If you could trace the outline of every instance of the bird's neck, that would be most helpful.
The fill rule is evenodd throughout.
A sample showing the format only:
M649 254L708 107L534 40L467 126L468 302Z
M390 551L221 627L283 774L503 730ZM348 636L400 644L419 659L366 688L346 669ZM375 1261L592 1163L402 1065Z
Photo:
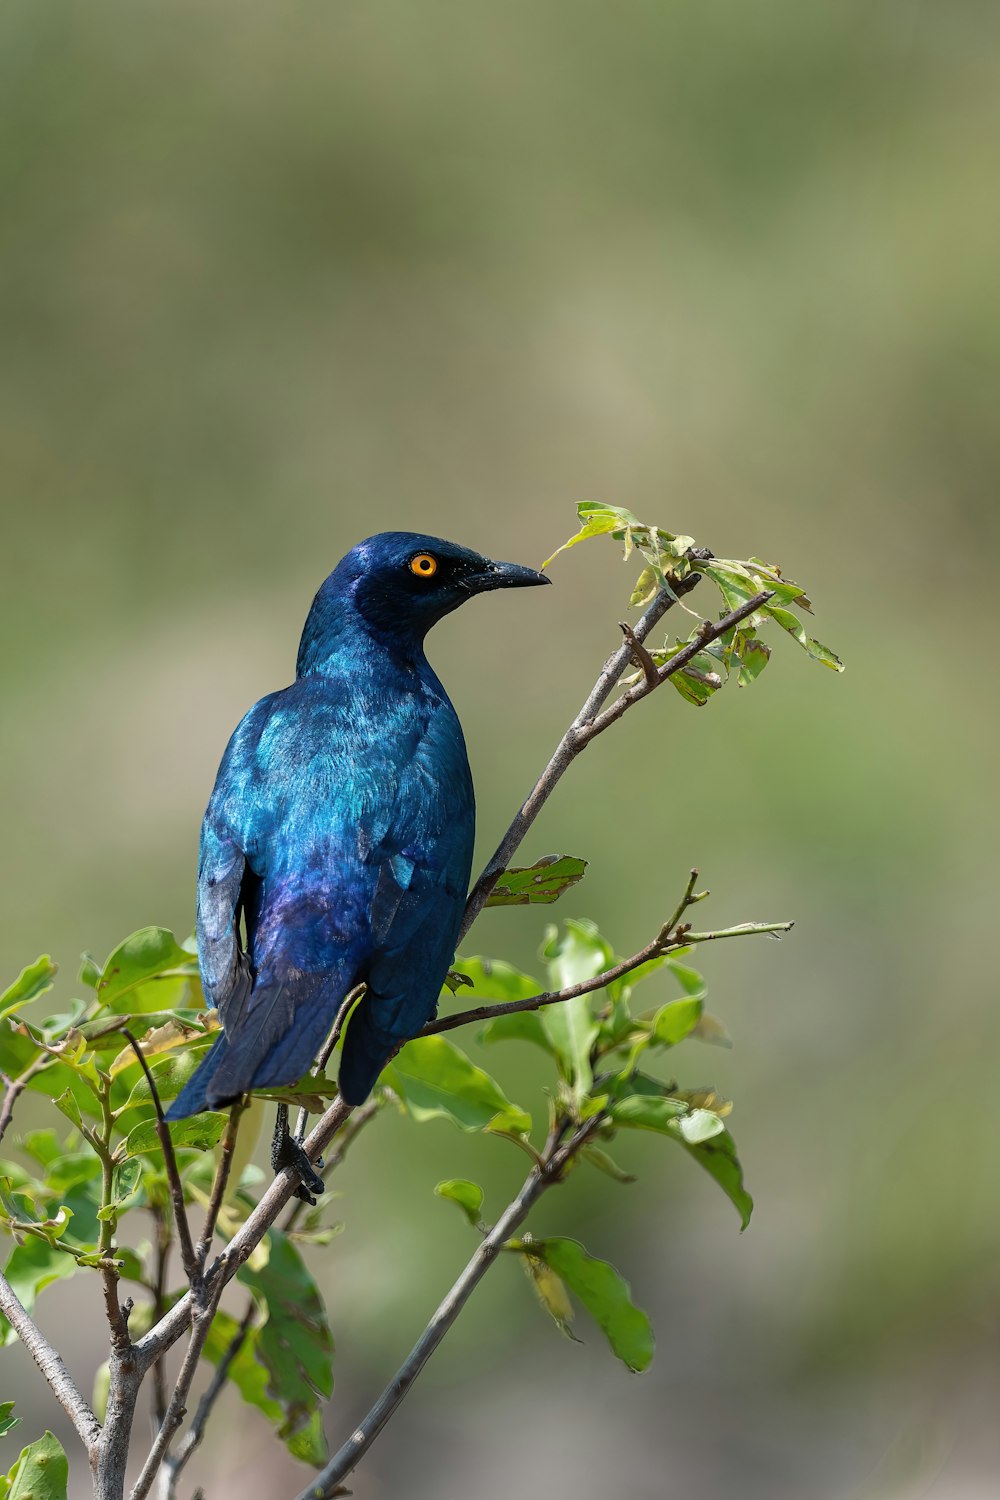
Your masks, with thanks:
M346 672L356 678L372 670L384 676L387 668L403 674L437 682L424 651L425 629L414 624L411 629L402 624L388 631L373 627L360 615L351 598L340 595L329 597L321 590L314 601L300 639L296 670L297 677L320 676L342 676Z

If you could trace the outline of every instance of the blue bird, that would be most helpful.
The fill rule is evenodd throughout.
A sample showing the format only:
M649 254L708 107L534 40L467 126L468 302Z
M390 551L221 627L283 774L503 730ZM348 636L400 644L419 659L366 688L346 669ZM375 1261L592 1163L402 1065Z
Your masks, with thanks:
M519 565L495 562L444 540L393 531L355 545L321 586L303 628L294 684L259 701L240 722L224 754L202 827L197 898L197 939L203 991L222 1022L217 1040L168 1112L169 1120L226 1106L251 1089L290 1085L308 1071L345 997L359 983L366 987L345 1032L338 1087L348 1104L363 1103L388 1059L434 1015L441 986L452 961L470 876L475 824L474 793L464 738L456 712L424 653L424 636L435 623L475 595L490 590L548 583L544 575Z

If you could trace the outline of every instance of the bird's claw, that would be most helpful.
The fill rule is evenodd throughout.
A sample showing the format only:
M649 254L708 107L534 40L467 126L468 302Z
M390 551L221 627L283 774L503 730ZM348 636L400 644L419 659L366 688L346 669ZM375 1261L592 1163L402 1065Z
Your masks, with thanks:
M323 1165L321 1156L314 1165L307 1156L300 1142L291 1134L288 1124L287 1105L280 1104L278 1108L271 1153L272 1168L276 1173L286 1168L291 1169L299 1181L294 1194L302 1201L315 1206L317 1196L322 1195L326 1190L326 1185L316 1168Z

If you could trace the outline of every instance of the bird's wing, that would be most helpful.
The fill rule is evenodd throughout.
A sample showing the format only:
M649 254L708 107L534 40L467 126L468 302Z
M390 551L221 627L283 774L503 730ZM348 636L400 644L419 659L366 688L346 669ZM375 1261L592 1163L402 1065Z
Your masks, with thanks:
M243 947L239 928L242 910L252 899L252 888L256 882L240 844L210 806L203 825L197 894L197 941L203 987L207 1002L218 1010L221 1022L225 1026L241 1014L249 999L252 981L250 961Z

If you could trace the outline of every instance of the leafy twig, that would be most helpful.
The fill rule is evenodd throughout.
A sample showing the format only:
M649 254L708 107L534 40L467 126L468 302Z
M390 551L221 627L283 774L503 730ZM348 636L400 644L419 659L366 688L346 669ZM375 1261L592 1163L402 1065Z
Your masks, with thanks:
M518 1230L541 1195L559 1179L568 1164L603 1121L597 1115L580 1126L566 1145L556 1146L557 1133L550 1133L549 1146L541 1163L534 1168L507 1209L479 1246L433 1315L423 1333L365 1418L316 1478L296 1500L329 1500L340 1491L341 1482L349 1475L395 1413L425 1364L445 1337L474 1290L513 1233Z
M20 1301L6 1277L0 1272L0 1309L33 1359L75 1428L88 1454L92 1458L102 1430L94 1413L77 1389L60 1356L50 1345Z
M650 943L633 955L587 980L558 991L546 992L520 1000L481 1006L436 1019L425 1026L419 1035L432 1035L509 1014L530 1011L561 1003L604 988L656 957L692 943L703 943L724 938L769 933L775 934L790 930L792 923L748 923L714 932L692 933L682 919L689 908L707 896L708 892L694 892L698 871L692 870L684 895L670 920Z
M469 896L458 941L465 936L485 905L490 893L565 771L593 736L590 726L634 658L634 647L643 643L668 610L695 587L701 575L692 572L686 579L674 581L672 590L660 589L632 630L632 640L624 642L606 661L589 695L557 746L547 766L511 824ZM699 549L693 556L711 557L705 549Z

